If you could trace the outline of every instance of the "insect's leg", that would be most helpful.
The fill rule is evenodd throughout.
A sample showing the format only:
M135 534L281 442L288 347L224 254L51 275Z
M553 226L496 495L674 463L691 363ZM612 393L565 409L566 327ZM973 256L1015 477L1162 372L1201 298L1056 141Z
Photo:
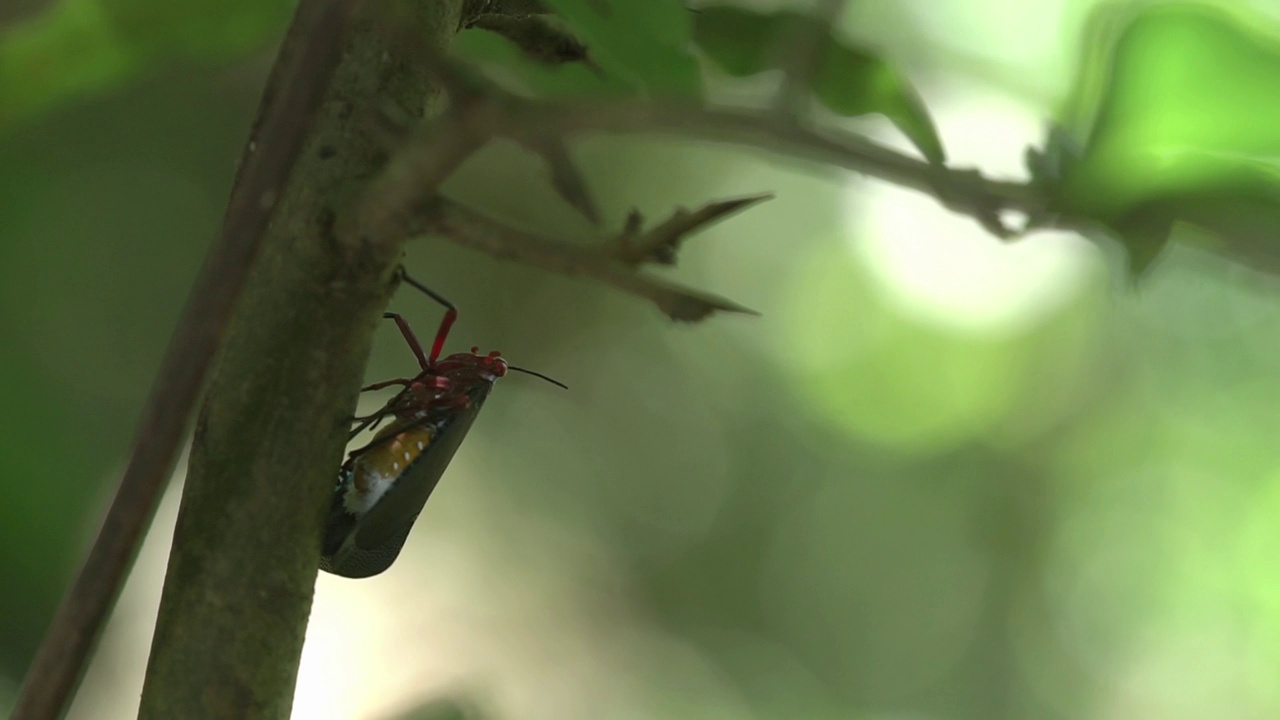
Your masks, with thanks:
M414 380L414 378L400 378L376 383L361 388L361 392L367 392L386 388L394 385L409 386Z
M399 313L391 312L385 312L383 316L386 319L392 319L396 324L406 342L423 370L429 369L430 365L427 357L424 353L422 347L408 323Z
M382 411L366 416L352 418L352 422L359 422L357 426L349 430L348 440L367 429L371 429L382 420L386 413Z
M414 288L422 292L447 309L446 310L432 344L431 352L427 357L429 362L434 363L440 355L450 329L457 317L457 309L450 301L415 279L408 275L402 265L398 271L400 279ZM428 365L424 364L422 368L426 369Z
M373 430L387 415L393 415L407 392L407 387L392 398L379 410L369 415L352 417L351 421L360 424L349 432L348 440L366 429Z

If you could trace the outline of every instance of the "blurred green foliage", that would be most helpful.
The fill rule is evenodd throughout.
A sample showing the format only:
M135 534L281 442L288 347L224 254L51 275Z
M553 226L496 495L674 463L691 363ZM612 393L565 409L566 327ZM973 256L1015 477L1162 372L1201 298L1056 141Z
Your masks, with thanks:
M46 10L8 27L0 27L0 133L9 131L13 125L33 119L55 107L117 86L174 65L219 66L270 43L278 34L294 4L293 0L189 0L179 3L162 3L151 0L59 0L49 3Z
M1280 543L1280 447L1271 436L1280 389L1274 360L1280 312L1272 279L1177 243L1134 295L1111 294L1097 254L1077 247L1062 293L1016 323L964 314L960 283L953 304L926 314L903 280L861 251L871 236L894 228L866 185L782 165L773 158L676 141L589 139L574 148L613 227L635 206L651 217L711 199L774 189L779 199L712 229L683 251L679 279L760 308L766 315L674 329L649 308L612 290L486 259L435 241L412 246L409 267L461 306L457 343L501 347L513 361L567 381L570 393L512 376L496 391L392 572L361 584L321 579L308 647L322 658L302 667L300 712L387 718L462 681L480 686L486 717L1109 718L1273 717L1280 713L1280 589L1272 564ZM69 0L0 34L0 344L6 481L0 487L0 675L16 683L115 483L150 378L218 219L261 85L268 43L284 23L287 3L195 4ZM1273 18L1201 5L1102 4L1073 77L1059 79L1069 99L1037 172L1062 209L1112 227L1151 258L1167 239L1210 240L1176 228L1192 209L1237 260L1264 270L1269 231L1275 128L1268 114L1276 49ZM471 29L458 38L464 53L535 93L718 93L729 83L697 63L699 51L724 64L702 22L660 5L564 0L566 24L610 51L591 54L602 69L538 67L498 36ZM963 9L991 27L944 50L918 44L937 3L856 4L840 36L873 79L852 99L888 116L927 153L922 111L893 104L920 88L945 137L954 96L988 97L953 72L961 44L989 50L1006 9L994 0ZM588 237L582 219L558 201L538 160L502 144L484 152L448 183L448 193L518 224L567 237ZM137 689L119 669L147 652L147 599L127 595L94 669L75 717L127 717ZM368 371L372 379L402 375L412 359L387 329ZM419 297L394 302L421 329L438 317ZM1029 140L1006 132L989 148L949 148L978 159ZM958 219L929 233L937 248L956 242L971 224ZM164 549L142 564L134 585L156 588ZM425 718L470 712L468 701L424 705ZM977 255L935 277L981 275Z
M926 109L913 89L890 63L871 52L845 42L824 29L812 34L813 40L827 44L808 88L827 109L846 117L880 113L891 119L931 162L945 162L945 153ZM806 34L807 16L798 11L755 12L736 6L720 5L700 8L695 15L694 38L701 49L728 74L737 77L746 77L777 69L789 43Z
M93 534L131 440L131 431L168 336L204 251L215 232L259 82L239 83L225 75L191 71L53 114L8 135L0 145L0 267L3 276L0 330L9 341L0 344L0 373L5 386L4 457L8 470L0 504L0 577L0 605L5 611L0 627L0 662L6 674L20 675L62 590Z
M658 93L671 93L697 98L701 93L701 74L689 46L691 27L689 14L680 0L653 0L644 3L630 2L603 3L596 0L547 0L546 5L567 23L577 37L590 48L590 56L608 75L632 81L637 87Z
M1058 199L1063 210L1115 228L1133 255L1137 271L1144 270L1168 239L1172 222L1185 221L1207 229L1225 251L1272 269L1280 269L1272 229L1279 214L1280 169L1274 163L1280 148L1280 35L1266 17L1245 7L1176 3L1127 2L1097 11L1085 36L1092 55L1077 79L1063 116L1080 149L1077 155L1065 154Z

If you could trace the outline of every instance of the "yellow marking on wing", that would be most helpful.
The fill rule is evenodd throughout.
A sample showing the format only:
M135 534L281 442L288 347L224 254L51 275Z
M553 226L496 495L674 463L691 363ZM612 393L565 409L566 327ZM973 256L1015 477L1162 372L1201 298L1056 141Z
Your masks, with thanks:
M358 492L364 493L372 489L371 485L382 480L390 480L396 477L414 462L430 447L432 432L429 428L419 425L400 432L391 440L385 441L356 459L354 482Z

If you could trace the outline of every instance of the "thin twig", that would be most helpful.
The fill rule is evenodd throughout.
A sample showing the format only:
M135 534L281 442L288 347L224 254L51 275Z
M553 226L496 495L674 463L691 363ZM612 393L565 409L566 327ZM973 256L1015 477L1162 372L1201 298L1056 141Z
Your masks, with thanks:
M634 261L622 251L632 239L626 235L605 239L593 245L575 245L506 225L460 203L441 197L436 197L421 204L404 229L409 234L434 234L500 259L506 259L565 275L590 277L653 302L662 312L677 321L698 321L717 311L756 314L751 310L726 299L665 282L636 272ZM643 236L642 244L653 247L674 246L682 238L726 216L728 211L706 213L699 211L692 214L701 220L696 223L687 222L691 214L677 210L678 220L669 220L654 227L653 237ZM712 204L717 207L731 204L740 208L770 196L756 196L747 199Z
M273 72L262 113L241 162L219 241L211 250L177 326L136 433L130 461L88 557L56 613L19 694L11 720L55 720L63 716L84 671L86 662L118 593L173 466L212 359L220 345L230 314L260 247L261 238L306 135L303 131L321 98L337 58L339 40L347 25L350 3L340 0L302 2L280 61Z

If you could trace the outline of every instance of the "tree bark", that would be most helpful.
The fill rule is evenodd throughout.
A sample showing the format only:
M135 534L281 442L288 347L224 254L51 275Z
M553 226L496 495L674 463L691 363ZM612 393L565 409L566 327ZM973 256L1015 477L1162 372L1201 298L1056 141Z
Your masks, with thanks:
M457 29L462 0L382 0L358 5L323 103L309 124L309 134L282 196L261 201L276 202L273 218L220 352L197 426L141 702L140 718L288 718L318 564L322 528L376 324L394 288L392 273L402 255L402 238L339 238L334 231L335 219L360 198L363 185L382 165L387 154L371 124L381 103L389 102L413 116L423 115L434 92L424 72L399 53L376 14L395 4L397 28L407 36L442 47ZM259 113L269 109L275 85L305 39L290 31ZM329 0L302 0L294 24L299 25ZM251 140L245 156L258 151Z

